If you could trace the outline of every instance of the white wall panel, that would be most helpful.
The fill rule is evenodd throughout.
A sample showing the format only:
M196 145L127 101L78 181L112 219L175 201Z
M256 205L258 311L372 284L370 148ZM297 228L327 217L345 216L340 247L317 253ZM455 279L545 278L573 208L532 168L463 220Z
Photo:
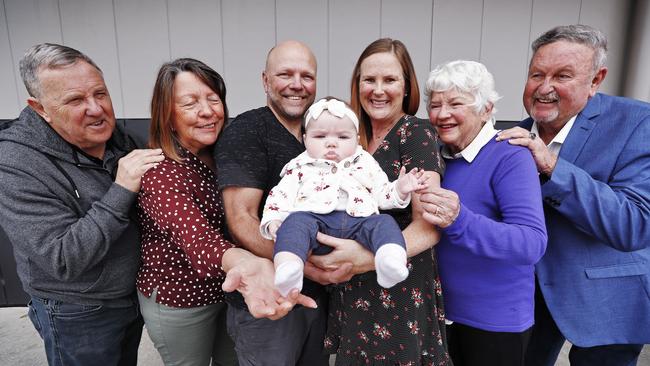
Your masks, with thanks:
M627 68L625 50L632 36L627 34L632 0L353 0L225 0L0 0L5 14L0 13L0 74L5 86L0 93L0 118L14 118L27 96L18 73L18 61L28 47L40 42L56 42L78 48L96 60L104 72L118 116L129 118L148 117L151 92L159 65L173 58L188 56L202 60L224 75L228 88L228 103L233 116L246 110L266 104L260 77L268 50L279 41L298 38L313 49L319 63L318 96L334 95L348 100L351 71L361 51L371 42L383 36L403 40L411 54L422 89L429 71L437 64L454 59L480 60L495 74L498 91L505 97L499 102L497 118L518 120L524 115L521 99L530 53L530 42L544 31L558 24L585 23L602 29L609 37L609 74L601 90L620 95ZM418 115L425 116L423 103Z
M0 80L2 80L2 87L0 87L0 119L11 119L17 117L20 111L25 104L24 100L19 100L18 93L18 89L24 89L20 76L14 73L14 62L12 58L12 51L10 47L4 8L4 1L0 1ZM17 69L17 64L15 67Z
M494 76L496 83L496 89L503 98L497 103L498 112L495 116L499 120L519 120L522 114L521 99L524 82L527 71L527 51L529 46L530 17L532 5L532 0L521 0L517 1L503 0L485 0L484 9L480 60Z
M113 7L112 3L102 0L60 0L61 18L61 24L63 39L66 45L77 49L88 55L101 68L112 99L115 112L118 118L125 117L121 85Z
M183 57L189 57L197 59L207 64L221 74L223 73L223 54L221 1L209 0L194 0L190 1L178 0L168 0L170 49L171 59Z
M556 26L572 24L578 23L580 15L580 9L582 0L533 0L533 8L530 23L530 31L529 44L545 32ZM528 51L528 59L530 59L531 51L529 46Z
M18 67L18 63L27 49L36 44L45 42L62 43L61 29L58 4L57 0L5 0L5 7L8 31L13 59L15 67L14 71L16 78L20 79ZM24 103L28 95L24 87L18 88L19 100ZM10 113L16 114L14 110Z
M424 88L424 84L430 70L429 65L431 50L431 26L432 2L422 2L395 0L383 0L381 6L381 36L400 40L404 43L408 50L413 62L420 89L421 92ZM424 100L421 95L421 101L419 111L417 115L422 118L426 118L427 114Z
M362 51L373 41L380 38L380 0L358 0L354 1L342 0L330 0L329 17L330 21L329 32L330 52L328 56L330 68L329 83L329 90L331 95L349 100L350 96L350 86L351 74L358 58Z
M317 98L329 95L329 71L328 49L329 45L328 40L328 2L319 0L276 0L276 19L277 41L279 42L290 39L298 40L308 45L312 50L316 57L318 66L317 73Z
M609 70L606 78L600 89L604 93L619 95L622 91L622 76L624 72L625 52L626 33L628 26L628 17L630 5L630 0L582 0L579 22L597 27L608 37L608 56L607 65Z
M124 114L130 118L147 118L151 115L149 106L153 87L158 69L162 63L170 59L169 36L168 27L167 8L165 0L114 0L116 30L118 45L118 54L121 74Z
M433 18L430 69L434 68L438 65L446 62L461 59L478 61L480 56L483 12L483 0L462 0L450 1L440 0L433 3Z
M526 60L526 74L528 64L532 55L530 44L543 33L558 25L564 25L573 24L578 22L580 12L581 0L533 0L533 6L530 24L530 30ZM521 119L525 118L528 116L522 104L521 107ZM521 93L523 94L524 85L526 81L527 75L524 75L521 85Z
M224 1L222 5L223 20L224 75L228 88L228 98L229 108L233 117L249 109L265 105L266 101L261 79L261 75L265 65L266 56L270 48L274 46L276 41L275 24L275 3L263 0L242 0L240 1Z

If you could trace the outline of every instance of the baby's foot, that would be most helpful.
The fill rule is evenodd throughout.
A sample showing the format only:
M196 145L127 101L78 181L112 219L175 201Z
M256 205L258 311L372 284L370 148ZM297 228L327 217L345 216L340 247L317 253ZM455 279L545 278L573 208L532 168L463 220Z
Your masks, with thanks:
M377 276L377 281L383 288L389 288L406 279L409 273L406 265L407 259L405 248L397 244L385 244L379 248L375 254L375 264Z
M283 297L286 297L292 289L302 290L303 282L303 271L304 265L301 259L296 260L281 261L279 264L276 257L275 281L274 279L275 285Z

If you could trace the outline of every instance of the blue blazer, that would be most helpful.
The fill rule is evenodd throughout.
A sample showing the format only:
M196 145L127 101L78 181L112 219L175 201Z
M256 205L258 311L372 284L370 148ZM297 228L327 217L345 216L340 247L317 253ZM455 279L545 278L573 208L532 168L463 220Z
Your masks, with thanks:
M558 161L550 179L542 187L548 242L546 253L536 267L536 274L547 305L562 334L573 344L584 347L608 344L650 343L650 104L625 98L596 94L579 114L560 151ZM529 117L519 125L530 130L533 121Z

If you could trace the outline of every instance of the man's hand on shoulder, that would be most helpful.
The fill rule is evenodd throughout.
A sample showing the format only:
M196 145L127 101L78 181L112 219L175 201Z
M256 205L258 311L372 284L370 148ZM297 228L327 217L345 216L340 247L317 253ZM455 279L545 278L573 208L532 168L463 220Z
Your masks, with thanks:
M158 165L165 158L161 149L138 149L131 152L119 160L115 183L133 192L138 192L140 188L142 176L150 169Z
M529 149L532 155L539 173L550 177L557 163L558 157L550 151L542 139L533 133L520 127L515 127L498 132L496 139L497 141L506 140L511 144L525 147Z

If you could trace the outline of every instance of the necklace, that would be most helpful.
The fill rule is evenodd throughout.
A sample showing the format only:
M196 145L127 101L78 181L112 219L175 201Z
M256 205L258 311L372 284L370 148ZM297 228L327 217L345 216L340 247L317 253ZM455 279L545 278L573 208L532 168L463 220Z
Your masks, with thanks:
M384 128L378 131L378 133L374 133L374 130L373 133L373 139L376 140L383 140L385 137L392 129L395 125L397 123L392 123L386 128Z

